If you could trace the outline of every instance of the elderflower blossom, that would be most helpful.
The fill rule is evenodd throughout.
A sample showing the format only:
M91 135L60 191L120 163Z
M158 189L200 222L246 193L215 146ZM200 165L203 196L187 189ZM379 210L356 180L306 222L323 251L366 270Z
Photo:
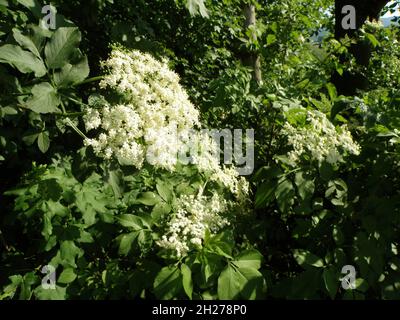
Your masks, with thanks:
M206 229L212 233L216 233L224 227L230 224L227 218L223 216L227 211L229 206L228 202L216 193L211 198L200 194L198 196L190 195L184 195L179 198L177 202L176 215L167 224L167 231L157 243L161 247L175 252L177 257L181 257L187 254L189 250L195 247L201 247L205 235Z
M289 152L288 156L291 161L295 163L300 161L301 157L305 154L309 155L312 160L316 160L320 163L325 160L332 164L343 161L343 153L358 155L360 152L360 147L353 139L345 124L337 129L335 127L321 111L307 111L307 125L301 128L297 128L288 123L284 124L283 134L288 136L288 142L294 149Z
M87 131L100 128L104 131L99 135L97 139L86 139L85 144L93 147L95 153L102 156L106 159L110 159L114 154L121 163L132 163L139 168L142 166L144 159L144 147L138 143L138 138L142 137L142 121L138 113L133 109L131 105L122 105L110 106L106 105L99 111L95 109L90 110L84 117L85 126Z
M188 162L183 155L190 152L190 163L195 165L200 172L210 173L212 180L223 184L235 195L248 193L248 188L244 183L238 184L238 175L235 169L223 169L219 164L219 152L218 145L208 134L194 130L200 126L198 111L189 100L188 95L179 83L179 76L168 68L167 63L158 61L148 54L135 50L128 52L116 49L112 51L110 58L101 65L109 71L100 83L100 87L112 89L122 96L124 102L114 106L105 101L101 107L89 109L83 118L87 131L97 129L101 131L97 138L85 139L85 144L93 147L94 152L99 156L109 159L114 156L124 165L132 165L140 169L146 160L150 165L173 172L178 162Z
M101 64L109 72L100 83L100 87L104 89L108 88L113 90L123 97L124 103L116 106L105 105L97 109L88 110L84 118L87 131L100 128L102 133L95 139L86 139L85 144L92 146L97 155L109 158L114 155L122 164L129 164L141 168L145 159L152 165L172 171L177 163L177 155L184 142L176 139L183 131L199 126L199 112L191 103L187 94L180 84L178 75L169 69L166 63L158 61L148 54L135 51L126 52L119 50L113 50L109 59Z
M366 20L364 26L364 27L371 28L373 30L378 30L384 28L384 24L380 20L376 20L370 21L372 20Z
M207 229L212 235L230 224L226 214L237 206L241 208L247 205L249 190L249 184L246 179L238 177L237 171L233 168L221 167L219 163L220 151L217 144L210 135L200 131L199 113L189 100L188 95L180 85L178 75L167 68L166 62L159 62L147 54L136 51L126 52L115 49L108 60L102 64L109 71L99 85L104 89L111 89L120 99L120 104L112 105L104 99L94 108L87 110L84 120L87 131L98 130L96 138L86 138L85 144L92 147L96 154L106 159L116 157L121 164L141 168L145 161L152 166L175 172L177 163L192 164L212 182L218 183L231 192L236 202L225 200L223 196L215 192L212 196L204 196L202 188L197 196L181 195L170 219L164 222L165 232L157 243L160 247L171 250L179 257L183 256L192 248L201 246Z

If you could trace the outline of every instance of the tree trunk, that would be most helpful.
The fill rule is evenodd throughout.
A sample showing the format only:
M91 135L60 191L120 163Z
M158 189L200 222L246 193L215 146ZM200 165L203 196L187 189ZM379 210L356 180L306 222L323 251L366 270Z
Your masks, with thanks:
M391 1L389 0L371 0L367 1L363 0L335 0L335 38L338 40L346 36L353 37L357 30L361 28L367 19L371 21L375 20L379 20L380 14L385 5ZM366 89L368 86L368 80L360 74L355 74L345 71L342 76L336 73L332 77L332 81L336 86L339 94L350 95L356 94L357 89ZM372 51L370 43L358 42L350 47L349 51L355 58L358 64L365 66L368 66ZM345 15L342 12L342 8L347 5L350 5L354 7L356 11L356 29L344 29L342 26L342 21ZM343 58L341 62L345 62Z
M258 53L254 52L247 52L243 60L243 63L248 66L250 66L253 70L253 78L259 85L262 81L261 66L260 57ZM256 17L255 6L251 4L246 4L244 8L244 11L246 19L245 26L245 30L246 30L251 26L256 24ZM256 34L254 33L252 34L253 40L256 40Z

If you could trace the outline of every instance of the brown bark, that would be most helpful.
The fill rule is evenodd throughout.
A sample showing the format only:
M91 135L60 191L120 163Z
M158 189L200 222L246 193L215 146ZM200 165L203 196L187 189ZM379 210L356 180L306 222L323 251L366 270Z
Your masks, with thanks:
M245 65L250 66L253 70L253 79L259 84L261 83L262 79L261 66L260 57L258 53L254 52L247 52L244 57L243 62ZM256 24L256 17L255 6L250 4L246 4L244 8L244 13L246 18L245 25L245 30L246 30L251 26ZM256 34L252 33L253 40L256 40Z

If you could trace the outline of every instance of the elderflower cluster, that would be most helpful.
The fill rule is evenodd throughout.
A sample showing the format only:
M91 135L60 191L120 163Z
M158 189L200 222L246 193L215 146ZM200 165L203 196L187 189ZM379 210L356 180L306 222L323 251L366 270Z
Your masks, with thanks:
M370 29L374 30L378 30L384 28L384 24L380 20L376 20L370 21L372 20L366 20L365 23L364 27L370 28Z
M290 160L295 163L300 161L301 157L306 154L313 160L321 162L325 160L332 164L343 161L344 153L358 155L360 152L360 147L353 139L345 124L337 129L321 111L307 111L307 124L303 127L297 128L288 123L284 124L283 132L288 138L288 143L294 148L288 155Z
M179 83L179 78L177 74L169 69L166 63L158 61L150 55L136 51L125 52L120 50L113 50L109 59L101 64L109 72L100 83L100 88L113 90L121 96L124 103L116 106L105 105L97 109L88 111L84 119L87 131L95 129L101 129L101 133L96 139L86 139L85 144L92 146L97 155L107 158L115 156L124 164L129 164L141 168L145 159L152 165L172 171L177 163L177 155L185 142L184 140L177 141L177 136L181 136L183 132L199 126L199 112L189 100L188 95Z
M112 105L105 100L96 108L88 109L83 118L87 131L96 129L100 132L96 138L86 139L85 144L92 147L96 154L106 159L116 157L122 165L132 165L140 169L145 161L154 167L175 171L178 162L185 164L191 163L195 165L199 171L209 173L212 181L220 182L238 197L248 192L248 186L243 182L239 183L238 175L235 169L222 169L219 163L219 151L218 146L211 136L197 129L200 125L199 120L199 113L190 101L187 94L180 84L178 75L169 69L166 63L158 61L148 54L135 50L127 52L115 49L108 60L102 63L103 67L107 69L108 73L100 83L100 87L110 89L122 97L123 103Z
M87 139L84 143L93 147L95 153L102 156L106 159L110 159L114 154L121 163L132 163L139 168L142 166L144 159L144 147L138 143L138 139L143 135L142 126L142 121L139 115L131 105L118 105L114 106L104 105L100 112L95 109L91 109L84 117L86 128L88 130L101 128L103 132L99 134L98 139Z
M207 197L201 194L196 196L192 195L184 195L179 198L177 202L176 215L167 224L167 231L157 243L161 247L173 251L178 258L186 255L189 250L196 247L201 247L207 229L212 233L216 233L224 227L230 224L228 219L223 215L228 211L229 203L215 192L212 197Z
M136 51L126 52L115 49L108 60L102 64L109 71L99 85L104 89L109 89L118 100L118 104L112 104L102 97L93 108L88 109L83 119L87 130L97 130L97 137L85 139L85 144L92 147L96 154L106 159L117 158L121 164L141 168L145 162L155 167L175 172L178 164L193 164L200 173L204 173L210 182L215 182L229 190L234 197L234 201L224 199L224 196L216 192L211 196L204 196L202 188L197 196L181 195L170 218L164 222L165 233L157 243L160 247L172 250L179 257L183 256L192 248L201 246L206 232L215 233L228 225L227 212L237 207L243 208L247 205L250 184L243 178L239 178L237 171L233 168L221 167L219 163L220 151L217 144L210 135L200 130L199 113L191 103L186 92L180 85L178 75L168 69L166 62L159 62L147 54Z

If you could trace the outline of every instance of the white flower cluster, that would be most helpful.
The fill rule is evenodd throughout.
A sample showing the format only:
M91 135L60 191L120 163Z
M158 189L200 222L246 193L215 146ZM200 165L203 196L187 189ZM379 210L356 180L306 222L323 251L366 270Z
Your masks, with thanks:
M380 20L376 20L370 21L371 20L366 20L364 26L362 27L368 27L374 30L379 29L380 29L384 28L384 24Z
M199 113L189 100L187 93L180 85L178 75L169 69L166 63L158 61L148 54L137 51L126 52L119 50L113 50L109 59L103 63L103 67L107 69L108 73L100 83L100 87L112 89L123 97L124 105L112 106L106 105L97 110L90 110L84 118L86 130L102 129L102 133L95 139L87 139L86 144L92 146L98 155L108 158L114 155L124 164L130 164L140 168L146 158L150 164L173 171L177 161L177 155L181 147L177 138L181 133L199 125Z
M121 163L133 163L140 168L144 160L144 150L137 140L143 135L142 126L142 121L138 113L129 105L125 106L121 105L114 106L104 105L100 112L95 109L90 109L84 117L85 125L87 130L101 128L103 132L99 134L98 139L87 139L85 144L92 146L96 154L101 155L108 160L114 155L118 158Z
M211 180L221 183L227 187L235 194L243 193L239 186L249 189L243 182L239 183L238 175L235 169L222 169L219 163L219 151L218 146L210 135L195 129L199 127L199 113L190 101L186 92L180 85L178 75L169 69L165 62L159 62L151 56L136 50L128 52L113 50L110 58L102 64L109 72L100 83L101 88L110 88L124 97L125 105L112 106L106 102L99 109L89 109L83 118L87 130L100 129L101 133L95 139L86 139L86 145L92 146L96 154L108 159L114 156L123 164L135 166L140 169L145 161L156 167L174 171L178 162L185 164L195 164L200 172L208 172L211 176Z
M316 110L312 111L307 111L307 124L303 127L297 128L288 123L284 124L283 134L287 136L289 144L294 148L288 155L290 160L295 163L300 161L301 157L305 154L309 155L311 159L319 162L326 161L332 164L343 161L344 153L358 155L360 152L360 147L353 139L345 124L337 129L329 120L324 113Z
M157 243L161 247L174 250L177 256L182 256L194 246L201 246L207 229L213 234L229 224L226 215L227 210L248 202L249 184L244 178L239 178L235 168L222 168L219 163L219 148L211 136L199 130L199 113L191 103L186 93L179 83L179 76L169 69L166 63L157 61L149 55L136 51L126 52L114 49L110 58L102 64L109 72L99 85L105 89L111 89L119 98L120 104L112 105L105 100L96 107L87 111L84 120L87 131L95 129L99 131L98 137L91 139L86 139L85 144L93 147L96 154L107 159L115 157L124 165L133 165L140 169L145 161L153 166L174 172L178 163L195 165L199 172L205 173L209 180L218 183L223 186L235 196L235 202L226 200L216 192L210 197L203 196L201 190L198 196L181 196L170 220L166 222L166 232Z
M207 229L212 233L216 233L222 228L229 225L229 220L224 216L229 206L228 202L216 193L211 197L207 197L200 194L197 197L192 195L190 196L185 195L180 197L177 202L176 216L167 223L167 231L157 243L161 247L171 250L176 253L176 257L182 257L191 249L195 247L201 247Z

